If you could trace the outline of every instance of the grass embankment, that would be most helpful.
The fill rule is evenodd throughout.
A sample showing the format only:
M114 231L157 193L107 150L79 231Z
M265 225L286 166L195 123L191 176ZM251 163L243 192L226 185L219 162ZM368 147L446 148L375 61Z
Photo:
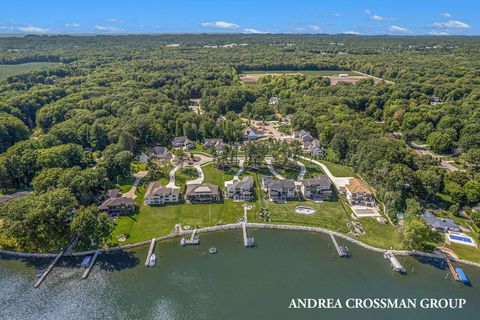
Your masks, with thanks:
M476 248L469 246L457 244L453 244L447 245L444 246L454 251L457 256L462 259L469 260L475 262L480 263L480 250Z
M9 77L15 75L26 73L33 71L40 70L47 67L59 64L55 62L32 62L30 63L16 64L12 65L8 65L0 64L0 81L6 80Z
M348 167L348 166L331 162L323 160L319 161L324 164L330 171L334 176L339 177L356 177L356 175L352 168Z

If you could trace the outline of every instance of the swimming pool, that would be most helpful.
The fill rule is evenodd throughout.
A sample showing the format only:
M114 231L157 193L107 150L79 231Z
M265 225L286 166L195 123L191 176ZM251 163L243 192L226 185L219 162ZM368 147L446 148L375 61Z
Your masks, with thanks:
M449 235L450 238L454 240L470 243L473 243L472 239L465 237L454 235Z
M446 234L447 239L447 243L453 243L471 246L475 247L477 246L474 240L469 236L465 234L461 233L455 233L451 232Z

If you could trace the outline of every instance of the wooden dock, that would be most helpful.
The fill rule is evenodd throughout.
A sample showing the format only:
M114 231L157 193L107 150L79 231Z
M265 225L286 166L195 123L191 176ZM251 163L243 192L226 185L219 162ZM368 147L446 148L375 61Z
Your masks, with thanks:
M147 268L150 264L150 259L152 254L153 254L155 246L156 239L154 237L151 241L150 247L146 258L145 265Z
M39 277L34 286L35 288L39 287L51 271L54 267L55 265L58 261L63 255L65 251L65 249L62 249L59 254L55 257L51 264L46 268L40 277Z
M331 236L332 241L337 252L340 257L348 257L349 255L348 249L345 248L347 247L339 246L333 234L331 232L330 234L330 238Z
M445 260L449 268L451 273L453 276L455 280L456 281L460 281L460 279L457 272L451 262L449 258L447 257L445 257Z
M254 247L255 245L255 243L253 237L248 237L247 229L245 220L244 222L242 222L243 239L244 245L246 248L250 247Z
M198 236L196 235L197 231L197 229L195 228L192 233L190 238L182 238L180 244L182 245L180 246L194 245L198 245L200 240Z
M82 280L83 279L89 278L88 277L94 265L97 258L100 253L100 249L97 249L90 262L90 263L85 271L82 276Z

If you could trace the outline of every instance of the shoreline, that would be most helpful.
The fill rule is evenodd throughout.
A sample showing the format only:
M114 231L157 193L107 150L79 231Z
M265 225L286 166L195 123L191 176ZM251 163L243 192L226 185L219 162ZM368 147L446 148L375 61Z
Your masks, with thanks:
M391 252L395 255L424 257L438 259L445 259L442 255L435 254L412 250L391 250L374 247L343 234L323 228L292 225L266 224L262 223L247 223L247 228L261 229L298 231L320 233L328 235L330 234L348 241L365 249L379 253ZM4 250L0 250L0 254L12 256L20 258L54 258L59 254L53 253L38 253L20 252ZM218 226L206 227L197 229L196 233L206 233L213 232L234 230L242 228L242 223L234 223ZM150 244L152 240L146 240L140 242L119 246L104 248L99 248L100 252L112 252L125 250L139 247ZM184 236L192 234L193 230L189 230L178 233L172 233L156 238L156 242L159 242ZM452 257L452 261L480 268L480 263ZM70 255L63 255L67 257L76 257L94 254L98 249L86 251L75 252Z

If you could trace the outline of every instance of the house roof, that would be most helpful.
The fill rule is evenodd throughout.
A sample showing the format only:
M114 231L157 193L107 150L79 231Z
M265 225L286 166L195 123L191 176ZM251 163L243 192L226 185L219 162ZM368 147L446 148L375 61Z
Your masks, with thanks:
M326 176L325 175L321 175L313 178L303 180L302 183L305 187L309 187L322 186L331 187L331 183L330 179Z
M295 184L294 180L288 179L279 179L277 180L273 180L268 183L268 189L277 188L295 188Z
M227 190L230 190L236 188L251 189L253 186L253 177L251 176L246 176L241 180L233 180L233 183L229 184L226 185Z
M205 139L204 142L204 147L208 149L209 148L213 148L217 150L222 150L224 146L224 144L223 139L219 138L213 138L211 139Z
M248 136L249 135L262 136L263 134L263 132L256 130L250 127L249 126L246 130Z
M218 195L219 191L218 186L208 183L204 183L200 184L192 184L187 186L186 193L185 191L186 196L193 196L197 193L209 193L213 195Z
M111 189L107 191L106 197L109 198L116 198L121 196L120 190L118 189Z
M151 148L148 153L149 155L153 155L159 158L172 158L172 155L169 153L168 148L167 148L163 146L156 146L152 148Z
M131 206L135 205L135 201L133 199L124 197L118 197L114 198L109 198L104 201L99 207L100 210L106 210L111 207L114 207L124 205Z
M444 230L448 229L457 230L460 228L460 225L453 220L448 218L446 219L435 216L432 212L428 211L426 211L422 214L422 218L426 221L425 222L432 227L439 229L444 229Z
M366 183L359 179L355 178L351 178L348 185L345 186L348 191L353 194L357 193L361 193L372 194L371 190L370 189Z
M163 196L174 195L178 197L180 193L180 189L178 188L172 188L164 186L157 182L151 182L148 187L144 197L147 198L152 196L156 196L163 195Z
M177 136L179 137L175 137L172 141L172 144L183 143L181 144L186 144L192 142L185 136Z

